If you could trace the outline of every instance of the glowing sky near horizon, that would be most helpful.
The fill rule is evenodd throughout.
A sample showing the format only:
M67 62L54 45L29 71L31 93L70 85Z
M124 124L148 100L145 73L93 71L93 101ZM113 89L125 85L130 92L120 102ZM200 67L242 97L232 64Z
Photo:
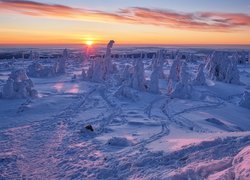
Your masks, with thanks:
M107 0L103 1L97 0L59 0L35 0L31 1L17 0L0 0L0 44L77 44L92 41L95 43L104 43L110 39L115 39L117 43L122 44L250 44L250 0L190 0L186 1L182 0L125 0Z

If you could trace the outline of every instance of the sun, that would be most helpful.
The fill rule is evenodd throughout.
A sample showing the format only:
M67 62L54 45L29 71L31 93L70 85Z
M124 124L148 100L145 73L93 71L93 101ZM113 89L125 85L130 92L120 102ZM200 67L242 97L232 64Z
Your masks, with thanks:
M93 45L93 41L92 40L88 40L84 43L88 46L92 46Z

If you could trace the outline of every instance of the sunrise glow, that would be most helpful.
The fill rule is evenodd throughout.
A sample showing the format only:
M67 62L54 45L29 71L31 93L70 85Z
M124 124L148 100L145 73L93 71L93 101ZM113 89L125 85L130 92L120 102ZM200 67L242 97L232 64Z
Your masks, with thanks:
M88 46L92 46L93 45L93 41L89 40L84 43Z

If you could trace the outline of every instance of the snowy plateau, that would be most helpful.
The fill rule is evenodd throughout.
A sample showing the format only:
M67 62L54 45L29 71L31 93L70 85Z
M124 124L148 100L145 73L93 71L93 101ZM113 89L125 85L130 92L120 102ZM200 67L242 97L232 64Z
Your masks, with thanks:
M0 48L0 179L142 179L190 179L194 180L211 179L225 179L250 180L250 72L249 49L230 48L153 47L125 47L119 46L112 40L104 47L85 47L89 50L78 48Z

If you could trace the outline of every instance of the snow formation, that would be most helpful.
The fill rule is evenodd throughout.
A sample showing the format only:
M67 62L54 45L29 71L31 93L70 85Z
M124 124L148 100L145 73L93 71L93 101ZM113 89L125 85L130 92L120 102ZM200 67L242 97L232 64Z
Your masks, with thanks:
M87 78L92 81L95 82L102 82L107 79L109 78L109 76L115 72L116 72L116 65L112 63L111 52L113 45L115 42L112 40L111 39L107 45L106 52L104 59L101 57L96 58L93 60L91 60L91 64L88 70L87 74Z
M2 96L2 98L6 99L25 98L30 97L34 98L37 97L38 94L36 90L32 88L34 87L32 80L28 78L28 77L25 70L23 69L19 69L17 70L13 70L9 76L8 80L6 82L3 87Z
M52 65L44 65L40 63L35 61L30 65L28 66L27 70L27 74L31 77L52 77L57 75L64 74L65 73L66 61L68 58L68 53L67 49L64 49L62 58L58 59L59 60Z

